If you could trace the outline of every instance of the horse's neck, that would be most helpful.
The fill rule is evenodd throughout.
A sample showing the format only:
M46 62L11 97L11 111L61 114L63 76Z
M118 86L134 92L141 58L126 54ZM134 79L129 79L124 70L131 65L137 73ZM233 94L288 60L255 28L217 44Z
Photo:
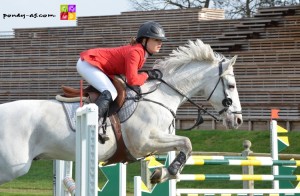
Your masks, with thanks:
M196 94L203 95L204 88L210 81L213 76L211 75L216 73L215 68L209 64L205 63L201 65L194 63L192 63L184 68L178 70L171 76L166 76L164 79L167 83L174 87L180 92L185 95L183 96L177 92L167 85L162 83L157 90L150 94L146 96L148 98L154 101L156 101L166 106L176 112L179 106L186 100L184 96L186 96L190 98ZM148 92L155 87L154 83L147 83L143 87L143 92Z
M186 66L184 68L180 69L169 78L166 79L170 85L172 85L185 95L190 98L196 94L200 92L201 95L203 95L203 91L205 86L211 78L211 74L215 71L212 72L213 66L207 63L200 64L198 63L193 63L193 62Z
M175 112L177 111L177 109L181 102L182 98L181 96L169 87L162 83L158 84L160 83L150 82L152 83L147 83L141 88L143 88L143 92L148 92L154 90L152 89L158 88L154 92L147 95L146 96L145 98L158 102L162 104Z

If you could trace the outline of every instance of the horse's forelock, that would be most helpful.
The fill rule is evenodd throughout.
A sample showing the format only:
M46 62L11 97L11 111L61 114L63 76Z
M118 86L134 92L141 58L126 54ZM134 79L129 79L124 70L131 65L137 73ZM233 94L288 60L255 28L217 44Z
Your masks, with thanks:
M173 50L171 54L164 60L157 61L155 65L154 64L154 68L159 69L165 74L169 74L176 70L181 66L187 64L192 61L221 61L224 57L224 56L218 53L214 52L210 46L211 45L205 44L199 39L198 39L194 42L190 40L187 42L189 43L184 46L180 46L175 50ZM213 66L216 63L212 63Z

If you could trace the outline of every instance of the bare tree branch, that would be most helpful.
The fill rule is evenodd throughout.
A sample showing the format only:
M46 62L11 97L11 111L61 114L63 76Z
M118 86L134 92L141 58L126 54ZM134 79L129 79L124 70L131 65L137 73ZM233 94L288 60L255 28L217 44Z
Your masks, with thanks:
M214 8L225 9L225 18L232 18L251 17L255 14L258 7L270 7L279 6L296 5L300 5L300 0L127 0L132 4L133 9L142 11L151 10L177 9L198 8Z

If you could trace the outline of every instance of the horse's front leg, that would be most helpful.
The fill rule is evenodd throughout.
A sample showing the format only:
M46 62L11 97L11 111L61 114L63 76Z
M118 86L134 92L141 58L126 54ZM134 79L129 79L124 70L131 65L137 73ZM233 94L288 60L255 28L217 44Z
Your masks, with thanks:
M161 140L163 140L161 144L167 145L169 147L163 152L176 151L180 151L179 153L170 165L166 168L159 168L155 169L151 176L151 183L153 184L157 183L161 183L167 180L176 178L183 168L192 151L192 146L189 138L185 137L172 135L168 135L168 138L161 138ZM162 153L161 149L158 153ZM159 149L159 146L156 146L157 149ZM166 143L166 140L168 140L168 143Z
M169 168L167 168L170 175L177 175L178 172L181 171L187 160L187 155L182 152L180 152L170 165L167 167Z
M156 168L153 172L150 178L151 183L153 184L165 182L167 180L172 179L176 179L178 174L180 173L183 168L185 164L187 159L188 159L189 155L187 155L182 152L180 152L170 165L166 168Z

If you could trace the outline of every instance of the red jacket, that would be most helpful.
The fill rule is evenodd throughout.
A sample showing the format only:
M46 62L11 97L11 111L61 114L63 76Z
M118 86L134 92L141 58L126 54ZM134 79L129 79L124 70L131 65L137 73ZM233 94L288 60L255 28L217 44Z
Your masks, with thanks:
M107 75L112 78L114 75L118 75L120 74L125 75L128 84L133 86L138 85L138 86L143 85L148 78L148 75L144 72L138 74L138 70L142 68L145 62L145 50L141 44L137 44L133 46L129 45L113 48L99 48L91 49L84 51L80 53L80 58L95 66L101 70Z

